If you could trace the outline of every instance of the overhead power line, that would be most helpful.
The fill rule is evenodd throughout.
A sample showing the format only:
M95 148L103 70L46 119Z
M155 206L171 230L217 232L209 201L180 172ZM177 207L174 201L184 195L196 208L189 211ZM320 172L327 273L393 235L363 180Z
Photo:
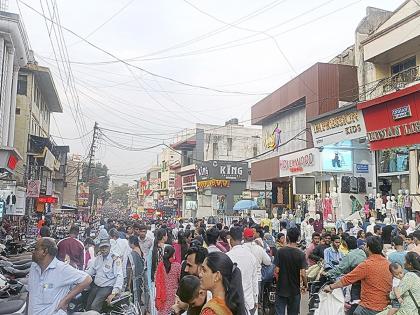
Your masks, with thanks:
M231 94L256 95L266 95L270 93L253 93L237 91L231 91L213 88L202 85L194 84L185 82L166 76L155 73L141 67L128 62L118 57L112 53L102 48L79 35L70 29L59 24L60 27L68 32L74 36L80 39L89 45L98 50L118 61L132 68L137 69L145 73L155 77L169 81L175 83L190 87L222 93ZM34 12L48 20L53 24L57 24L57 22L51 19L28 4L21 0L17 0Z

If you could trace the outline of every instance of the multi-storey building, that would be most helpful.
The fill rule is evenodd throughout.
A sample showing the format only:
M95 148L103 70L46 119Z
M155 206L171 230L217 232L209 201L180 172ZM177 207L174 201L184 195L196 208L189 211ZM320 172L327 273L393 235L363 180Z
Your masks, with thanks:
M358 74L361 93L360 102L357 107L363 112L370 149L375 152L377 176L376 192L386 195L393 194L404 197L406 201L405 205L420 213L419 183L420 139L420 76L419 72L420 60L420 6L418 1L406 1L393 12L385 12L381 23L375 28L361 34L356 31L355 59L359 68Z
M23 215L25 208L25 187L18 186L13 176L18 174L16 167L18 161L22 159L21 153L15 148L15 124L16 102L16 93L18 81L18 73L20 68L26 65L30 57L28 40L19 16L15 14L4 12L0 12L0 116L0 206L0 218L3 214L14 215ZM3 200L12 195L11 199L16 200L15 204L4 207Z
M180 133L172 146L181 156L181 161L176 173L174 195L178 209L182 211L182 215L186 217L202 217L216 214L218 210L227 213L231 213L235 202L241 199L243 192L250 188L247 184L249 172L248 167L248 161L262 153L261 136L261 129L239 125L237 119L231 119L222 126L214 125L196 124L195 128Z
M52 205L59 207L62 203L65 179L65 173L69 146L58 146L50 139L50 125L53 113L61 113L63 109L51 74L48 68L39 65L34 61L20 69L17 82L15 144L22 157L17 166L18 173L15 175L19 184L26 186L29 181L33 185L39 185L39 196L28 198L28 210L35 209L40 213L51 210ZM52 204L43 202L46 196L54 197Z

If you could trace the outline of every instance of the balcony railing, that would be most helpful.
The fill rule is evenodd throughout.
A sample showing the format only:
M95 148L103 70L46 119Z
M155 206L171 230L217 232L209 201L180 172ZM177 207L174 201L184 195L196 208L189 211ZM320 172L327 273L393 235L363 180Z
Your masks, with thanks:
M372 82L366 85L361 91L359 98L360 101L370 100L398 90L403 89L409 86L420 82L419 66L413 67L398 73L392 76Z

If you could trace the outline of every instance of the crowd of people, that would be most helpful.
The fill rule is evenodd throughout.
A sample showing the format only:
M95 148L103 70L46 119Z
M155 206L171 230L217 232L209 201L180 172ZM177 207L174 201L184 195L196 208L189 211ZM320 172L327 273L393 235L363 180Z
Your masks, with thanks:
M228 226L222 221L209 225L205 220L117 221L113 220L93 222L81 233L77 225L70 226L68 237L58 241L52 238L47 224L41 227L33 256L28 282L30 314L65 314L68 304L80 292L87 291L86 309L99 312L117 296L124 291L130 291L135 305L146 314L202 314L206 315L255 314L263 307L264 284L268 279L276 284L274 309L276 314L299 314L302 294L308 290L308 282L322 278L334 279L333 283L324 287L323 292L345 289L348 314L362 315L367 314L417 314L420 297L420 230L410 230L400 222L396 226L371 224L365 229L355 222L347 228L326 228L315 226L316 222L312 218L300 226L281 220L277 230L263 223L257 224L249 217L231 222ZM309 233L311 233L310 242L304 245Z

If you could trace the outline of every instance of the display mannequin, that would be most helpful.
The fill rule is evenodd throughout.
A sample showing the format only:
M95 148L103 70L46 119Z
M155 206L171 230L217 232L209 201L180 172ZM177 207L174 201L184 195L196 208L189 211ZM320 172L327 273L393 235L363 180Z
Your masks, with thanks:
M349 233L350 235L356 237L357 239L357 234L361 229L359 225L359 220L357 219L353 219L352 222L353 226L350 230ZM370 219L374 219L372 216Z
M313 225L315 232L320 233L322 232L323 226L323 222L321 218L320 214L317 213L315 216L315 220Z
M406 221L404 207L404 197L403 192L402 190L398 190L397 203L397 214L398 218L402 218L405 223Z
M391 223L396 223L397 213L397 202L395 196L391 196Z
M374 227L376 223L375 222L375 218L372 217L370 218L369 219L370 224L368 225L366 229L366 233L372 233L373 235L374 231Z
M339 197L337 192L337 188L333 186L331 194L333 212L333 216L335 216L335 220L336 219L342 215L342 213L339 202ZM337 213L340 212L340 214Z
M412 216L412 199L409 193L409 190L405 190L404 201L404 206L406 218L407 221L409 221L413 219Z
M275 237L279 232L280 224L279 218L278 220L277 216L274 216L271 220L272 229L272 233Z
M308 201L308 212L311 218L314 218L315 216L316 210L315 203L315 199L313 195L311 195L309 200Z
M386 205L386 217L390 219L391 219L391 212L392 206L391 197L389 196L387 196L386 199L387 200Z
M333 209L332 206L332 200L330 197L329 193L326 193L325 197L322 201L322 205L323 215L324 220L330 216L330 215L332 216Z
M306 195L303 195L302 198L300 205L301 207L300 209L304 214L307 213L307 209L308 205L307 204L307 200Z
M369 204L370 216L372 217L376 217L375 204L375 199L373 194L371 193L368 195L369 199Z
M322 203L321 196L318 192L316 195L315 203L316 213L318 213L322 215Z
M386 204L382 204L382 207L380 211L382 219L382 221L384 220L387 214Z
M376 195L375 204L376 214L378 219L382 221L383 219L381 212L382 207L383 203L383 201L380 193L377 193Z
M298 205L296 210L295 213L295 220L296 224L301 224L302 216L302 209L300 205Z
M308 221L306 225L304 228L304 232L306 244L310 244L312 240L312 234L315 232L313 224L310 224Z

